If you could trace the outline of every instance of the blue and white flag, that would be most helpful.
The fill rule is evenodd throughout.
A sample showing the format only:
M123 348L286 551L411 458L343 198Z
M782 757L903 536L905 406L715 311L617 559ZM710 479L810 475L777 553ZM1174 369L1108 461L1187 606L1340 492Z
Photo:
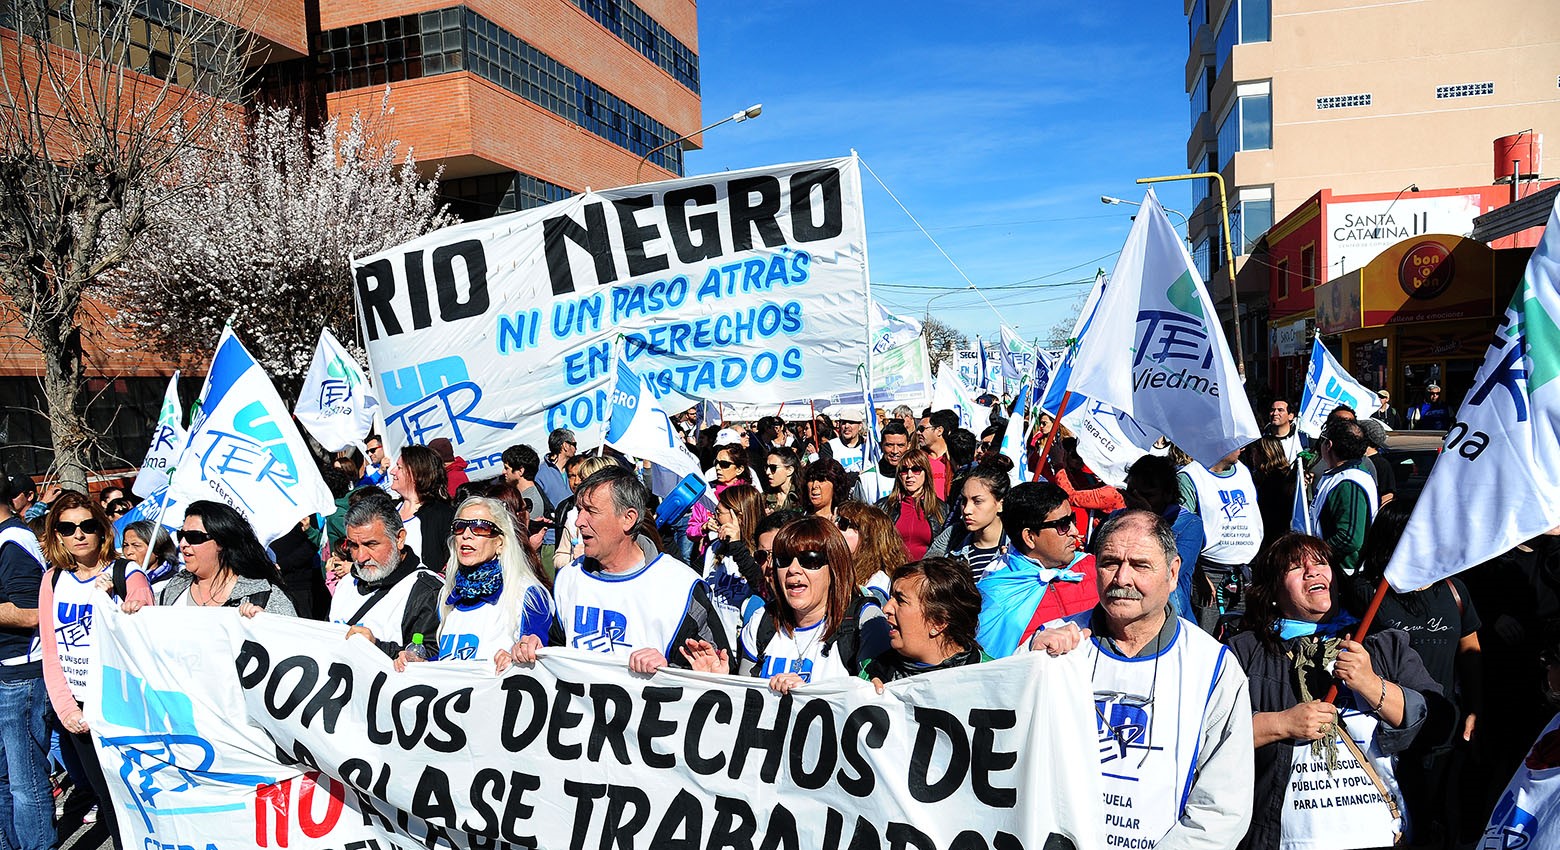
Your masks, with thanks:
M182 408L178 393L179 372L175 371L168 384L150 446L132 486L132 492L145 501L167 487L172 468L183 448L186 432L183 422Z
M1345 405L1367 416L1376 408L1376 394L1352 377L1323 345L1318 336L1313 338L1308 371L1297 424L1303 434L1312 439L1318 438L1328 415L1339 406Z
M1295 487L1291 520L1291 530L1310 535L1315 535L1316 531L1312 517L1310 501L1307 497L1304 474L1303 460L1298 457L1294 460L1293 468L1295 479Z
M1024 379L1032 378L1035 367L1036 355L1035 348L1024 340L1017 332L1005 325L1000 326L1001 366L1004 385L1017 388Z
M1028 418L1027 411L1029 406L1031 386L1027 378L1021 385L1012 413L1007 422L1000 446L1000 452L1014 462L1009 476L1011 484L1016 485L1029 479L1028 447L1026 443Z
M367 379L356 361L328 328L323 328L293 414L323 448L332 452L363 443L373 427L377 400L369 390Z
M863 459L864 469L874 469L881 459L880 432L881 427L877 413L874 394L868 383L867 369L863 366L858 372L864 400L864 426L863 437L865 441L865 453Z
M1042 349L1036 349L1032 395L1035 400L1043 399L1046 395L1052 379L1060 361L1059 352Z
M1197 461L1210 466L1262 436L1241 382L1214 306L1180 238L1168 220L1153 191L1149 190L1072 364L1071 390L1119 409L1144 426L1162 433Z
M269 377L229 329L225 328L198 401L198 409L170 483L169 498L182 505L204 499L226 502L246 517L265 545L293 529L301 519L314 514L332 515L336 504L305 444ZM181 522L182 510L177 517L164 516L165 525Z
M1558 200L1545 229L1453 425L1385 572L1389 582L1399 593L1417 589L1483 562L1560 525L1560 204Z
M1042 409L1054 416L1059 416L1063 400L1070 388L1072 369L1081 341L1091 325L1107 284L1107 277L1100 271L1077 318L1066 349L1058 361L1053 376L1048 383L1041 403ZM1068 411L1075 409L1084 402L1081 394L1076 394L1069 400Z
M1128 416L1101 402L1074 395L1073 399L1082 401L1069 403L1069 411L1060 421L1073 432L1076 439L1076 451L1091 471L1105 483L1118 488L1124 487L1128 468L1146 454L1155 453L1154 446L1159 437L1141 426Z
M616 380L611 397L611 410L605 437L607 445L631 457L651 462L686 480L691 476L702 484L704 480L698 461L688 450L679 430L672 423L641 376L620 357L617 361Z
M976 345L980 360L978 382L975 388L977 391L984 392L989 390L989 379L991 371L988 361L988 355L986 347L979 336L977 336Z

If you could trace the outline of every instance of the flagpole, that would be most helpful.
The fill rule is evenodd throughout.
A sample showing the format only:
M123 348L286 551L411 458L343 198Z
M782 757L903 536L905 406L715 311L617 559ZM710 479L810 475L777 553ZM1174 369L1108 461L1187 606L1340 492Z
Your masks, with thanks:
M1359 625L1351 639L1355 642L1362 642L1366 636L1379 610L1390 587L1387 580L1384 576L1376 590L1374 595L1365 612ZM1326 696L1324 701L1328 703L1334 703L1339 694L1339 685L1335 682L1331 687Z
M871 288L870 264L866 241L866 224L864 214L864 208L858 207L858 222L862 236L862 268L865 296L865 321L864 325L867 345L865 370L866 384L863 395L863 405L870 404L870 393L873 386L874 375L873 368L873 351L875 347L872 324L874 313ZM860 165L860 156L853 147L850 154Z
M1037 477L1048 461L1051 448L1060 425L1062 416L1066 411L1070 400L1071 390L1066 390L1062 398L1057 415L1053 418L1053 423L1047 434L1044 449L1039 457L1035 473Z

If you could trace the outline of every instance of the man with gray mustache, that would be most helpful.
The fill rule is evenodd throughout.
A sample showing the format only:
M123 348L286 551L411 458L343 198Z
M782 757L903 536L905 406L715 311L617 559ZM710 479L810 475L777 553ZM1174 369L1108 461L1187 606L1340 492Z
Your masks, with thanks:
M348 508L345 519L347 551L353 562L350 574L338 583L330 608L330 620L352 626L346 636L363 635L392 658L413 641L414 635L423 634L425 646L437 646L439 599L443 584L438 574L422 567L416 554L405 546L406 533L396 507L388 497L375 494Z
M1100 604L1093 610L1035 634L1029 648L1067 657L1092 677L1108 846L1135 848L1233 848L1244 835L1251 817L1254 757L1252 719L1246 677L1232 654L1190 621L1176 617L1169 601L1181 566L1171 529L1159 516L1144 510L1127 510L1112 516L1097 530L1094 545Z

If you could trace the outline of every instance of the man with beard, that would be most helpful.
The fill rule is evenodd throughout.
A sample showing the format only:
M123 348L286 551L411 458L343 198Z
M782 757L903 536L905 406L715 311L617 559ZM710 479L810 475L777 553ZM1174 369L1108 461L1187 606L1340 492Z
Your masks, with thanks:
M330 620L352 626L346 637L361 633L388 655L395 658L420 633L427 645L435 645L440 621L438 611L442 582L437 574L422 567L416 554L405 546L406 533L396 508L388 498L369 497L348 510L346 517L346 546L353 563L350 574L337 584L330 610Z

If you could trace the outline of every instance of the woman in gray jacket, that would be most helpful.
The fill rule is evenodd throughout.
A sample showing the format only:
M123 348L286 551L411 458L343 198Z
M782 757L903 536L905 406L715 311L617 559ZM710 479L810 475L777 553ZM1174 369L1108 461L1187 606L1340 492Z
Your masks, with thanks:
M280 574L244 517L228 505L214 501L202 500L189 504L178 538L184 568L158 588L158 604L210 607L237 607L248 617L261 610L296 617L294 605L284 590Z

